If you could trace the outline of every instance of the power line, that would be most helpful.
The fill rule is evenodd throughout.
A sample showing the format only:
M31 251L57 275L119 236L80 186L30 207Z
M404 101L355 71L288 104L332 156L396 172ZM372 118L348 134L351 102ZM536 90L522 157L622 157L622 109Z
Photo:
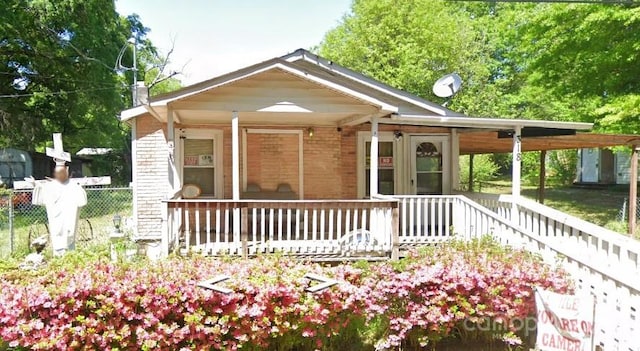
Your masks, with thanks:
M118 87L103 87L105 88L82 89L75 90L69 91L47 92L40 92L20 94L12 94L0 95L0 99L3 98L11 98L26 97L30 97L38 95L42 95L55 96L59 95L79 93L83 92L94 91L114 90Z
M41 74L35 73L21 73L15 72L17 73L7 72L0 72L0 75L3 75L15 77L17 79L25 78L27 79L31 79L31 77L36 77L40 79L47 80L53 80L63 82L90 84L103 87L112 86L110 83L104 83L93 81L85 80L81 80L66 78L51 76L46 76Z

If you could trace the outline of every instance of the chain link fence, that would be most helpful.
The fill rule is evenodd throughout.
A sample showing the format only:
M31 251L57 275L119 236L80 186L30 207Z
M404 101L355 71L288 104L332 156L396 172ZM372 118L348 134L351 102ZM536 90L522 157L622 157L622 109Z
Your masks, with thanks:
M44 206L36 206L31 203L32 190L7 190L0 194L0 259L6 258L12 255L19 256L26 254L30 251L29 247L31 240L37 237L48 234L46 210ZM80 218L78 224L76 236L76 247L86 247L108 241L108 234L113 230L113 216L118 215L124 218L132 216L132 188L118 188L86 188L87 198L87 205L80 210Z
M618 220L624 223L627 219L628 214L629 210L628 208L629 204L629 198L625 197L622 205L618 213ZM640 198L636 198L636 218L640 220Z

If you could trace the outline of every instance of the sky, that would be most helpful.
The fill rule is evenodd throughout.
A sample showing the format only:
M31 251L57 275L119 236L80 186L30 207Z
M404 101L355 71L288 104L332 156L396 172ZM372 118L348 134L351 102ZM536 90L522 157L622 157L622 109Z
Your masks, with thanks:
M116 0L116 8L121 15L138 14L143 24L151 30L148 36L154 44L163 53L168 52L174 42L174 51L171 56L171 70L182 71L183 75L178 77L185 86L291 52L299 48L308 49L320 43L326 32L338 25L342 17L349 11L351 0L185 0L181 1L169 0Z

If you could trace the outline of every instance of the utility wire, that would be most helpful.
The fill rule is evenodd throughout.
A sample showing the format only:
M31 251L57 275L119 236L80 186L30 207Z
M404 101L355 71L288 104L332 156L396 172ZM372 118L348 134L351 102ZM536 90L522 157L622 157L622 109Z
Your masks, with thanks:
M85 89L81 89L69 91L47 92L26 93L22 94L12 94L0 95L0 99L5 98L31 97L38 95L45 95L54 96L68 94L78 93L91 91L95 91L114 90L118 87L105 87L103 88Z
M16 79L27 78L25 79L37 78L45 80L54 80L62 82L80 83L87 84L92 84L95 86L100 86L102 87L113 86L109 83L102 83L94 81L72 79L52 76L47 76L37 73L21 73L15 72L17 73L7 72L0 72L0 75L3 75L15 77Z

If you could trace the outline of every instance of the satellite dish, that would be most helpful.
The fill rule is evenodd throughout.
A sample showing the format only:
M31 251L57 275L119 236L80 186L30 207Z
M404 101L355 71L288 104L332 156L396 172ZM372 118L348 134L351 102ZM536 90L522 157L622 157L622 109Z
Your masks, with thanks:
M462 84L462 80L460 76L456 73L452 73L442 77L436 81L433 87L433 92L436 96L444 98L450 97L456 94L460 89Z

